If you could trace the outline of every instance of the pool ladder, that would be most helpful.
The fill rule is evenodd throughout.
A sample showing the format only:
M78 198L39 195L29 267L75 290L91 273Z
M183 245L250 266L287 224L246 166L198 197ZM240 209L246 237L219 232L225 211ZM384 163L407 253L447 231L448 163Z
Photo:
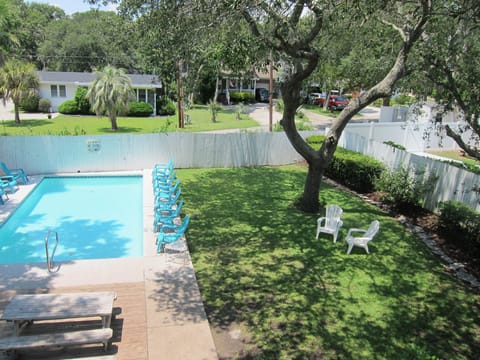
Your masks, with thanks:
M45 238L46 261L47 265L47 269L49 273L56 272L60 269L60 264L54 271L54 266L53 259L56 249L58 245L58 235L57 231L49 230ZM53 232L55 235L55 244L52 252L50 256L49 249L49 240L50 236Z

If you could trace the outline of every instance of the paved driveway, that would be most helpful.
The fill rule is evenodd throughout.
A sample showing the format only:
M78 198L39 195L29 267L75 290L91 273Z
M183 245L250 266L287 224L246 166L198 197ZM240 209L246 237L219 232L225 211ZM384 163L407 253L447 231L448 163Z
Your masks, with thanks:
M4 105L2 101L0 101L0 121L7 120L13 120L15 119L14 112L14 108L13 104L10 100L5 104ZM45 119L47 118L47 114L43 113L25 113L21 112L20 115L20 119ZM54 117L58 115L58 113L55 113L51 115Z

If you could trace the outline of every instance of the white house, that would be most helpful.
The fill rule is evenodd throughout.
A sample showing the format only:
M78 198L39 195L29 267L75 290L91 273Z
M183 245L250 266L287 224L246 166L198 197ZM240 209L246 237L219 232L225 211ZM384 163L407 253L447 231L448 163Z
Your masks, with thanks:
M39 81L39 94L41 98L49 99L51 103L52 111L57 111L60 104L67 100L73 99L75 94L76 89L80 86L88 86L95 80L95 73L76 72L38 71ZM132 86L135 92L137 101L143 101L151 104L154 110L154 114L156 114L157 106L157 97L160 93L162 86L160 79L155 75L126 74L131 80Z

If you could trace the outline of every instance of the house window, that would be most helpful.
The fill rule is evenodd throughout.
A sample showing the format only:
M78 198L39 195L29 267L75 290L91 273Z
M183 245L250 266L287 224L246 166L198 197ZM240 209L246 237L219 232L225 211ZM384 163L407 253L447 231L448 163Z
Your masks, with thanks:
M66 86L64 85L52 85L50 86L51 92L51 97L66 97Z
M146 90L144 89L138 89L138 101L141 101L146 102Z
M53 97L57 97L58 95L57 87L56 85L52 85L50 86L51 90L51 95L52 99Z

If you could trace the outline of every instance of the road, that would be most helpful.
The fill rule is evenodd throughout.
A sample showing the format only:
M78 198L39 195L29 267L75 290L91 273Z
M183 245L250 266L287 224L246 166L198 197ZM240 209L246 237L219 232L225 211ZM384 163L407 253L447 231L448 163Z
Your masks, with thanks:
M247 114L256 121L260 123L259 127L253 129L257 129L260 131L268 131L269 125L269 104L258 103L249 106L247 110ZM335 118L319 114L315 112L303 109L303 112L309 120L315 129L323 129L331 125L335 119ZM367 107L360 112L360 116L356 117L350 121L353 123L363 123L373 121L378 121L380 117L380 109L375 107ZM273 124L279 122L283 115L273 110Z

